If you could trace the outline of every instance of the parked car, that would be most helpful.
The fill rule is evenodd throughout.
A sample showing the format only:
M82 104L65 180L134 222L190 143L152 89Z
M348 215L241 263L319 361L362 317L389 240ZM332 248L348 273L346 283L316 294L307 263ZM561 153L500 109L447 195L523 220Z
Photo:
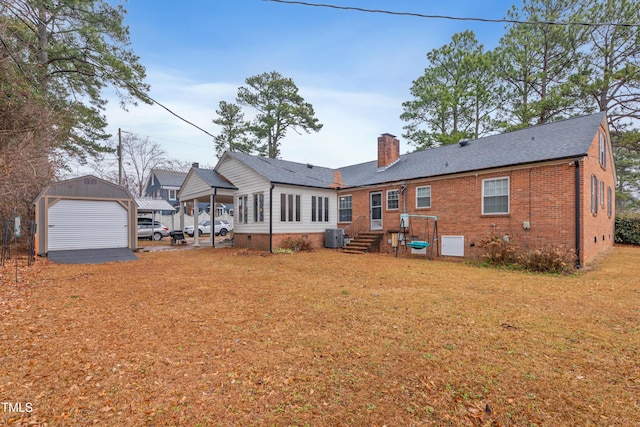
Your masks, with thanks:
M217 220L217 218L214 222L214 234L224 236L231 230L231 225L227 221L223 220ZM210 234L210 221L208 220L202 222L198 224L199 235L206 234ZM193 238L194 232L194 226L186 226L184 232Z
M150 224L154 221L152 218L146 217L138 217L137 220L138 225L143 224Z
M138 222L138 239L148 239L158 241L165 237L169 236L169 228L163 224L157 221L148 221L144 220Z

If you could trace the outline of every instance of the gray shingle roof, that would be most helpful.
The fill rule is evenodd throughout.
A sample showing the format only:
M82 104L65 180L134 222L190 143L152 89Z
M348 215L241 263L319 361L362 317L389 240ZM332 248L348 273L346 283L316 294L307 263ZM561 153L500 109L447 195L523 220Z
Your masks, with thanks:
M335 169L277 159L255 156L239 152L227 152L226 154L238 160L255 171L269 181L273 183L286 184L320 188L334 188Z
M184 181L188 173L159 169L154 169L153 172L157 180L161 185L165 186L180 187Z
M345 186L350 187L377 184L404 180L439 176L457 173L477 171L499 167L512 166L559 159L579 157L586 155L600 124L604 118L604 112L589 115L531 127L516 131L486 137L471 141L465 146L458 144L444 146L407 154L401 155L399 161L385 170L378 172L376 161L349 166L340 169Z
M334 169L276 159L255 156L238 152L227 152L226 154L240 161L273 183L287 184L323 188L336 188L336 180L341 181L341 187L354 187L400 181L410 179L424 178L546 161L585 156L598 129L606 114L601 112L595 114L559 121L502 134L489 136L468 142L465 146L454 144L401 155L399 161L382 171L378 171L377 160L345 167Z
M215 170L207 169L193 168L194 173L198 175L203 181L212 187L236 190L237 188L223 177Z

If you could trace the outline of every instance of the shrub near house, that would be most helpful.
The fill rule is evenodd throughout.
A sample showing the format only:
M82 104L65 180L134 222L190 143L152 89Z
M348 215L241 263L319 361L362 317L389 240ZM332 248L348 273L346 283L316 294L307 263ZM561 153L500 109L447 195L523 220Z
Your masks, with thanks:
M623 243L627 244L640 245L640 214L629 214L623 215L616 216L615 225L615 239L616 243Z

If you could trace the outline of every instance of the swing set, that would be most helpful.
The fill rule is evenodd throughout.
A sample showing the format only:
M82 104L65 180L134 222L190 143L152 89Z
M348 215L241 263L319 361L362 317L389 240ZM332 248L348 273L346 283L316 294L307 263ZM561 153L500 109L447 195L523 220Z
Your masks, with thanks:
M411 248L412 253L426 253L429 247L429 259L433 260L433 250L435 245L437 251L438 232L437 225L438 216L410 214L404 213L400 215L400 233L398 237L398 244L395 246L396 258L398 254L400 245L405 246L405 252L407 247ZM423 221L422 235L417 234L420 230L420 226L419 221ZM433 225L429 226L432 221Z

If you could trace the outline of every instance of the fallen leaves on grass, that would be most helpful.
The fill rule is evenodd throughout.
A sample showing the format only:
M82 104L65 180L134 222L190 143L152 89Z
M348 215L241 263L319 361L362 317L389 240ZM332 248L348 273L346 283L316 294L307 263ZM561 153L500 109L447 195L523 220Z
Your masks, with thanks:
M211 248L142 253L138 261L97 265L58 265L38 259L20 303L4 310L0 394L9 402L33 403L33 411L21 418L53 426L194 425L335 425L408 426L631 425L640 423L638 349L638 248L621 247L609 254L595 270L569 277L534 275L442 262L370 254L357 257L329 250L276 256L244 250Z

